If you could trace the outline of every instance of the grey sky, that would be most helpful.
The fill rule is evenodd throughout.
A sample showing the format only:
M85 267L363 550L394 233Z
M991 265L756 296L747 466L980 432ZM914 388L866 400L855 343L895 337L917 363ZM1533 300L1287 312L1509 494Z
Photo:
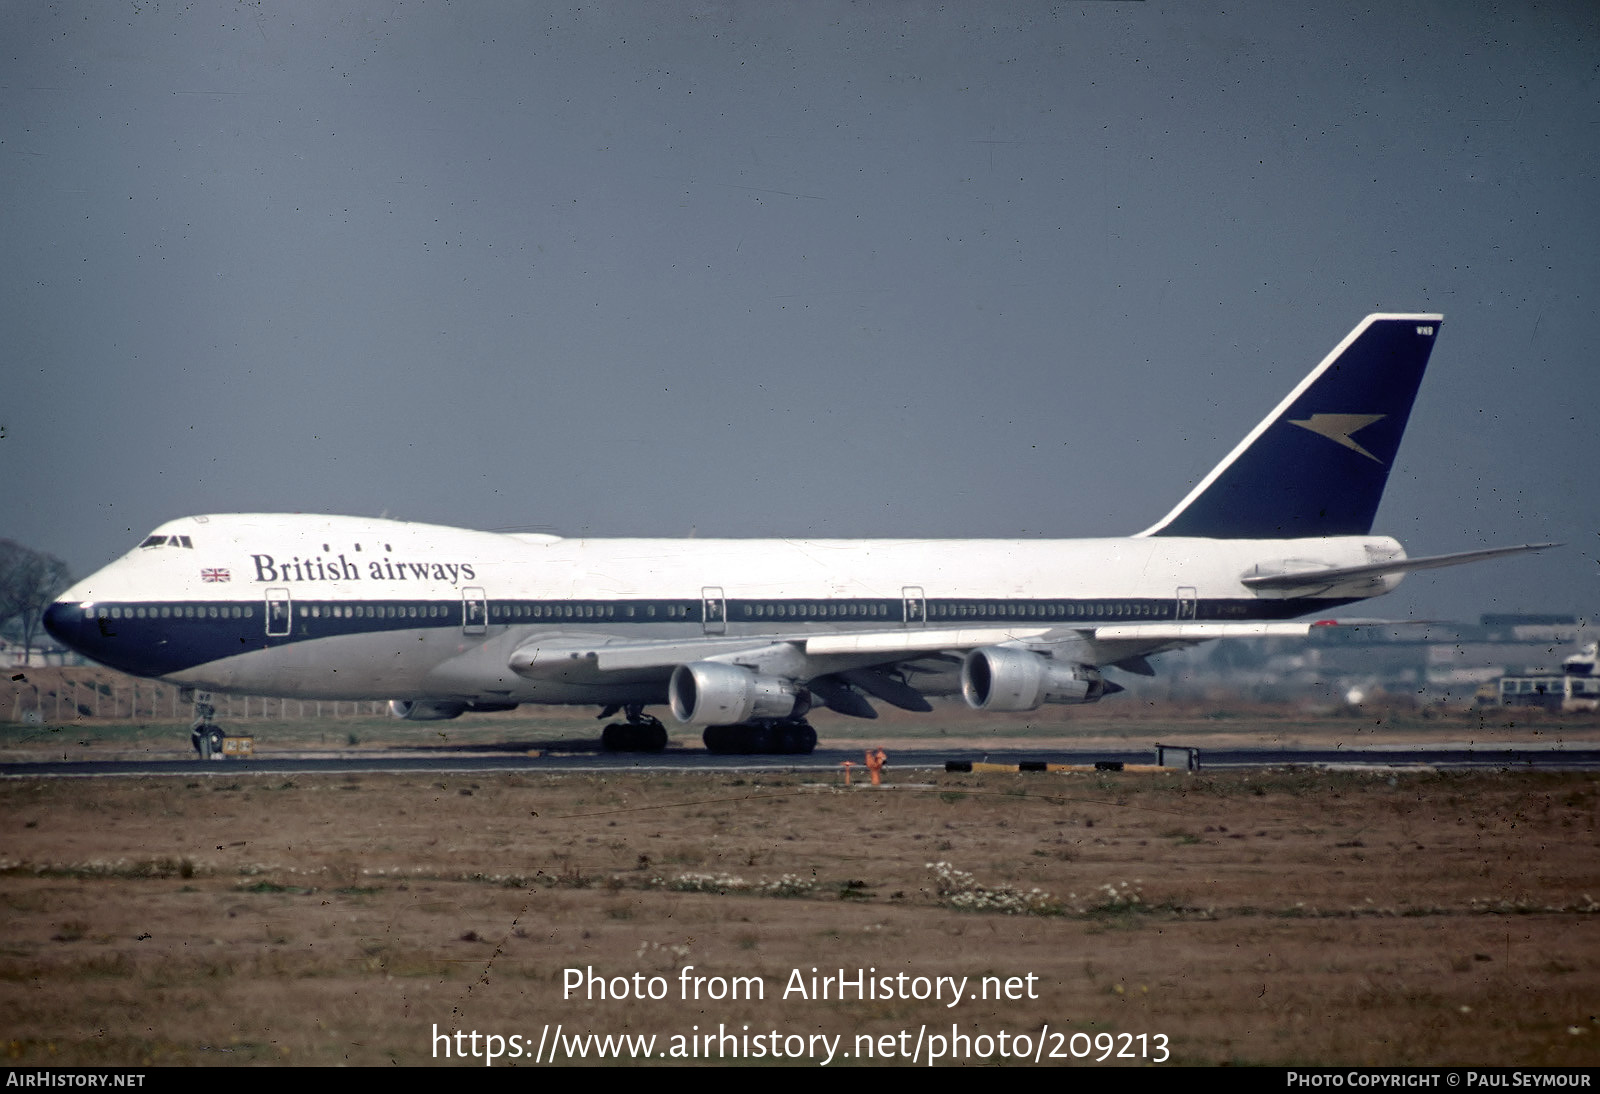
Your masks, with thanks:
M1410 579L1374 610L1393 617L1523 610L1598 613L1594 346L1600 343L1600 10L1591 4L899 4L37 4L0 0L0 230L3 247L0 532L89 572L166 518L204 511L318 511L595 535L1063 536L1131 534L1159 517L1364 315L1373 310L1441 310L1447 318L1377 524L1419 554L1553 538L1565 551Z

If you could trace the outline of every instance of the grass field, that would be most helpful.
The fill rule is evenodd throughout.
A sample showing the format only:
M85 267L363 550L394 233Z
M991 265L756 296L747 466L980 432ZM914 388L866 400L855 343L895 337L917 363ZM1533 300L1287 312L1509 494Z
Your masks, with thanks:
M843 789L830 779L695 774L264 777L216 764L205 776L155 779L7 780L0 784L0 1015L10 1064L442 1064L434 1034L497 1035L530 1054L561 1026L564 1056L597 1050L578 1034L656 1035L650 1063L705 1059L695 1038L720 1029L821 1063L832 1036L834 1067L947 1043L959 1062L1001 1062L1004 1050L1099 1054L1102 1047L1185 1063L1594 1064L1600 1061L1599 779L1592 775L1274 772L1216 775L896 775L887 790ZM796 994L821 975L966 978L961 1001ZM563 992L585 969L642 1000ZM726 998L735 981L762 988L762 998Z
M1600 716L1555 714L1532 708L1416 709L1405 701L1337 709L1310 709L1286 704L1264 705L1228 700L1152 704L1121 697L1084 707L1060 706L1022 714L987 714L969 710L960 700L939 702L931 716L883 708L877 721L862 721L819 710L810 715L824 749L936 745L993 748L1096 744L1123 749L1151 746L1156 742L1213 746L1264 743L1282 746L1369 745L1379 743L1523 743L1600 742ZM88 759L118 756L190 755L188 709L177 703L175 689L99 669L32 669L16 674L0 692L0 710L28 714L0 722L0 759ZM514 711L433 722L408 722L372 712L382 704L218 698L218 720L230 733L251 734L263 751L404 748L500 748L511 751L596 745L602 726L591 708L522 707ZM675 748L700 748L699 733L668 721Z

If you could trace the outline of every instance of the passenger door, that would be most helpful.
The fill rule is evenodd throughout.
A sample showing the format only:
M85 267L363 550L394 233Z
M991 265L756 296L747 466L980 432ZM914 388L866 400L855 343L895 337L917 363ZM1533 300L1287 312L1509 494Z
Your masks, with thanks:
M285 637L290 635L292 627L292 603L290 591L286 588L269 588L265 590L266 632L267 637Z
M727 606L722 587L713 587L709 586L702 589L702 616L704 633L708 635L726 634Z
M463 609L463 635L482 635L486 633L487 619L487 601L484 589L477 587L464 587L462 591Z

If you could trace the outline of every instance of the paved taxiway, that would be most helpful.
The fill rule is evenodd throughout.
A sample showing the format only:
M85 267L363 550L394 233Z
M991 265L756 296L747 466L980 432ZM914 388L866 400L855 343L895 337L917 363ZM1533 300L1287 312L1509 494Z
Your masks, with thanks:
M722 756L695 749L671 749L655 754L608 753L594 749L569 748L511 752L476 748L267 754L212 762L173 758L0 763L0 777L207 775L407 772L412 773L634 771L808 771L837 775L846 760L858 765L857 778L865 778L859 750L820 749L808 756ZM1541 770L1600 770L1600 747L1521 746L1460 744L1428 747L1381 746L1358 749L1250 748L1199 749L1198 760L1202 770L1303 766L1338 767ZM905 749L890 753L890 770L944 770L949 762L1092 764L1100 763L1151 764L1155 750L1009 749Z

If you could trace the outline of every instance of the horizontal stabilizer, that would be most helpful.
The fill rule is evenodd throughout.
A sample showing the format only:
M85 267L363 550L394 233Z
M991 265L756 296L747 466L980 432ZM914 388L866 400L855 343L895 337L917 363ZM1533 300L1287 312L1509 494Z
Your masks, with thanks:
M1446 567L1557 547L1557 543L1542 543L1478 550L1418 558L1401 558L1379 563L1358 566L1330 568L1283 574L1248 576L1241 579L1244 585L1254 590L1289 592L1312 591L1357 580L1420 570Z

